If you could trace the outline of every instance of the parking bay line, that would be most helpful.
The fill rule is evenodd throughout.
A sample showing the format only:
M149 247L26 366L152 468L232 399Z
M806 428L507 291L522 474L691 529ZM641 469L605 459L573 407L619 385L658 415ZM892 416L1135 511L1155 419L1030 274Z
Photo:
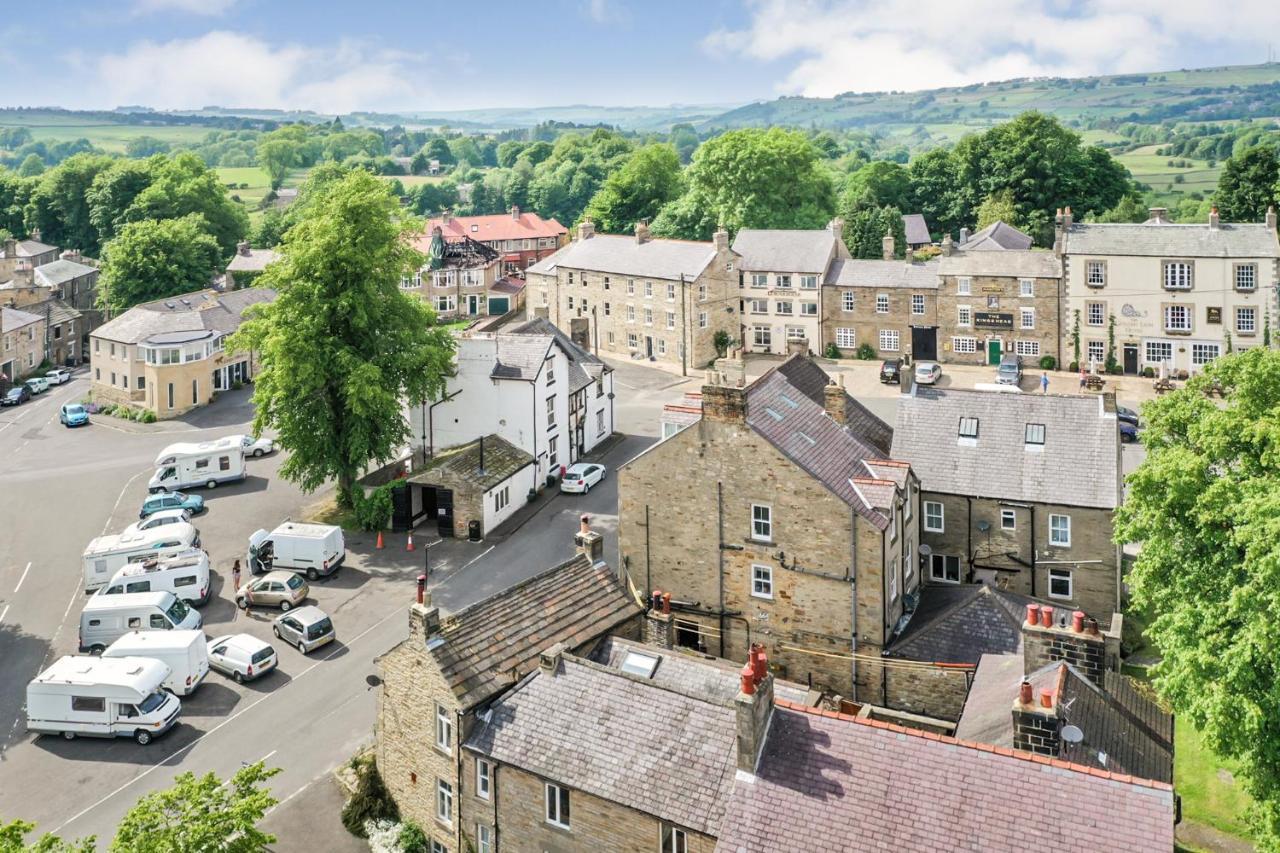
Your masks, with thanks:
M14 594L16 595L20 589L33 563L28 562L20 579L16 587L15 586Z

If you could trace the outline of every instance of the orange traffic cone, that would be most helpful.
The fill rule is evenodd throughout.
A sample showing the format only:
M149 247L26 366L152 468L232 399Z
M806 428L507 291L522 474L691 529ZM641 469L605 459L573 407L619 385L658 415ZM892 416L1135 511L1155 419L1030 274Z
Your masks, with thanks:
M406 551L414 551L415 549L412 531L410 531L408 535L407 546Z
M383 532L379 529L377 536L376 542L375 549L380 550L384 548L384 543Z

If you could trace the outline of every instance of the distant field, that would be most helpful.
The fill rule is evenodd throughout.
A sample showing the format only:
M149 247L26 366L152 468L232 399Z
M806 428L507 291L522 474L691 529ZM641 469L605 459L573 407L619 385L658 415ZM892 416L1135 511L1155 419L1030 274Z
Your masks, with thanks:
M8 119L0 112L0 126L24 126L30 130L34 139L38 141L54 142L73 141L84 137L95 147L112 152L123 153L127 142L138 137L147 136L173 143L194 143L202 140L210 130L203 127L179 126L122 125L95 123L70 124L66 123L37 124L27 121Z
M385 181L399 180L404 187L410 188L426 184L431 184L440 183L446 180L446 176L406 175L404 176L381 176Z
M262 201L270 190L270 179L265 171L258 167L220 167L215 170L221 182L225 184L235 183L237 187L227 189L228 194L238 198L250 214L251 222L255 223L260 216L259 209ZM284 187L296 187L306 179L307 170L297 169L289 172L284 181ZM248 184L246 188L240 188L238 184Z
M1117 156L1118 160L1130 170L1136 180L1151 186L1155 192L1166 195L1199 192L1206 196L1210 195L1216 188L1219 176L1222 170L1220 163L1209 169L1207 161L1178 157L1169 157L1155 154L1158 145L1147 145ZM1191 163L1189 168L1170 167L1167 163L1171 160ZM1181 176L1182 183L1175 182L1175 176Z

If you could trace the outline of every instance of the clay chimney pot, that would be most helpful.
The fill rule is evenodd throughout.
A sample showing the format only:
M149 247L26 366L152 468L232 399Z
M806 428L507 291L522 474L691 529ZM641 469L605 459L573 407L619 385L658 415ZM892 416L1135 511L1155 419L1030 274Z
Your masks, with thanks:
M1040 705L1044 708L1052 708L1053 704L1054 690L1047 688L1045 688L1040 691Z
M1041 625L1044 627L1053 627L1054 608L1045 605L1041 610Z
M1072 630L1076 633L1082 633L1084 629L1084 625L1085 615L1083 611L1078 610L1073 612L1072 617Z
M1021 683L1019 689L1019 702L1024 705L1030 705L1033 701L1033 689L1031 683L1024 679Z
M1027 620L1027 624L1033 626L1038 625L1039 621L1040 606L1036 604L1029 604L1026 606Z
M754 671L751 663L746 663L741 671L741 692L746 695L754 695L756 688L754 677Z

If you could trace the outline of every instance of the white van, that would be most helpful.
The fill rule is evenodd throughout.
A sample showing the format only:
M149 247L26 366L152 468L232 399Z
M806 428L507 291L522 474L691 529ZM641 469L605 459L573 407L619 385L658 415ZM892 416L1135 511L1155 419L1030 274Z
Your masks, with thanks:
M123 658L134 657L158 660L170 668L170 675L162 682L165 689L178 696L185 696L195 691L209 672L208 642L203 630L172 630L168 631L134 631L126 634L116 641L103 652L102 658Z
M302 523L286 522L270 533L261 528L250 536L246 563L254 574L275 570L289 570L305 574L311 581L335 572L345 559L345 541L342 529L338 526Z
M79 649L83 651L100 652L125 634L135 630L193 630L202 627L201 617L196 611L171 593L158 591L93 597L87 602L81 616L79 639Z
M69 740L81 735L104 737L132 737L142 746L169 730L178 719L182 704L176 697L162 690L162 684L169 674L169 666L156 659L130 657L109 659L64 656L30 682L27 689L27 727L29 731L62 735Z
M90 592L104 585L122 568L131 563L144 561L160 556L169 556L200 547L200 540L198 530L189 523L176 523L134 533L97 537L88 544L82 557L85 592Z
M208 602L211 592L209 559L207 553L197 548L175 554L160 556L127 565L118 571L106 585L97 591L98 596L158 591L169 592L196 607L202 606Z
M243 448L234 442L220 441L211 441L199 443L177 443L167 447L154 459L157 469L147 485L151 493L201 486L212 489L220 483L239 481L245 479L245 469Z

